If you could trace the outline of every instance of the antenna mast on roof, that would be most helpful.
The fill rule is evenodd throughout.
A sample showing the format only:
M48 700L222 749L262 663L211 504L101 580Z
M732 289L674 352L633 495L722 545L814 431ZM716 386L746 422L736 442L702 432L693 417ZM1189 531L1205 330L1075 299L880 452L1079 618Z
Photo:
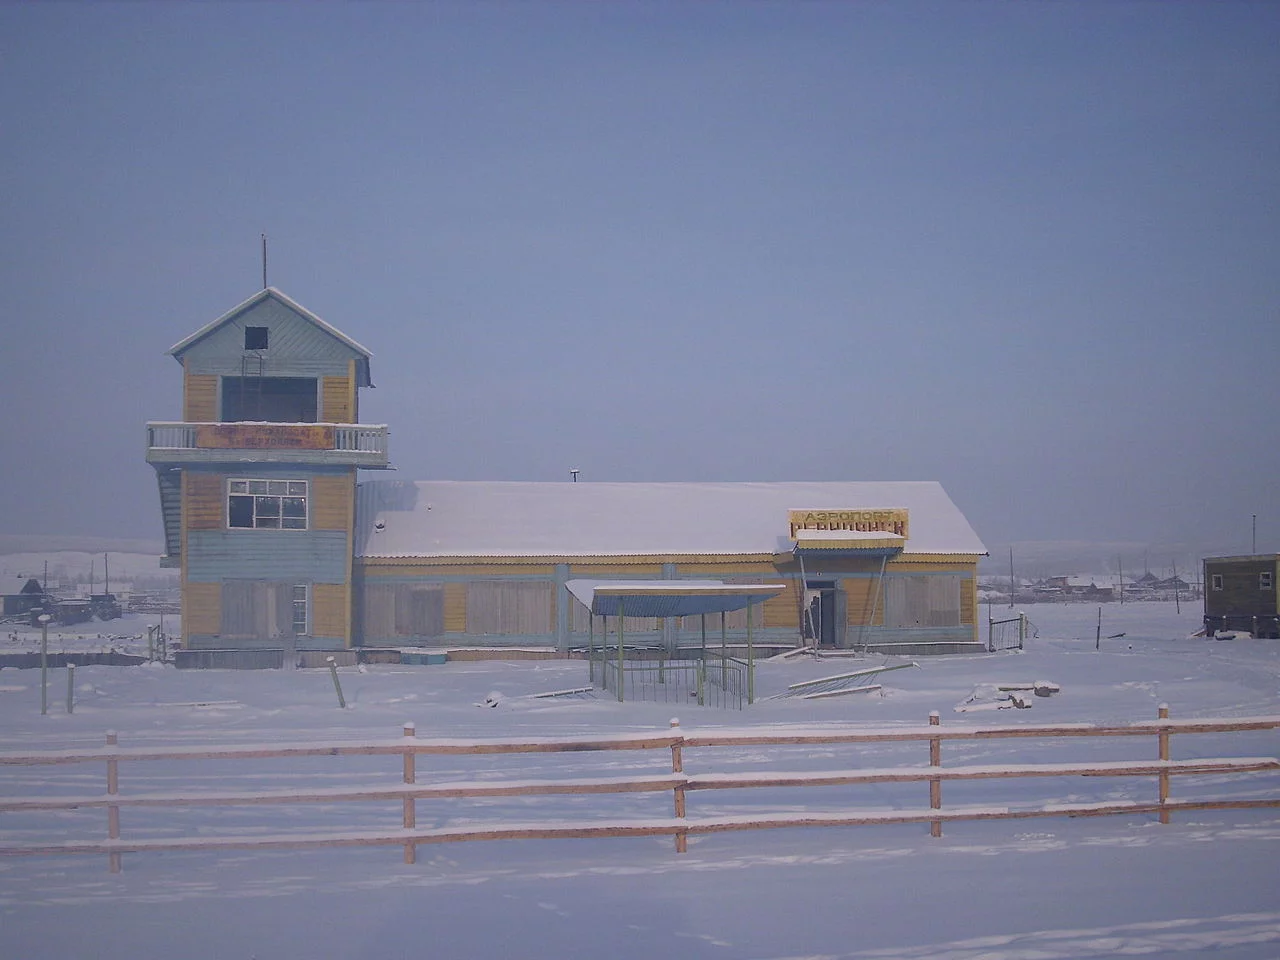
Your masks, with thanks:
M267 289L267 238L264 232L261 237L262 271L262 283L263 289Z

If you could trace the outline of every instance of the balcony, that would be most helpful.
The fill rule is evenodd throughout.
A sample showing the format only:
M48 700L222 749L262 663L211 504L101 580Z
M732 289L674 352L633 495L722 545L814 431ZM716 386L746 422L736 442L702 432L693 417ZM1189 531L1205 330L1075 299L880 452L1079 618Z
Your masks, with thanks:
M310 423L223 422L219 423L149 422L147 428L147 462L156 465L177 465L197 463L300 463L353 466L371 469L389 469L387 425Z

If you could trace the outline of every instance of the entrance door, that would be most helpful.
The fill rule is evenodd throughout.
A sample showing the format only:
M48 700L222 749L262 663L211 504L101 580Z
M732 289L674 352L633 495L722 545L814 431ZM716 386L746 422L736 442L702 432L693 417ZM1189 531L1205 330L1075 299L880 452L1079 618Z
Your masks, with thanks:
M836 589L834 582L828 581L808 580L805 584L804 638L808 640L816 640L820 646L835 646L838 638L838 619Z

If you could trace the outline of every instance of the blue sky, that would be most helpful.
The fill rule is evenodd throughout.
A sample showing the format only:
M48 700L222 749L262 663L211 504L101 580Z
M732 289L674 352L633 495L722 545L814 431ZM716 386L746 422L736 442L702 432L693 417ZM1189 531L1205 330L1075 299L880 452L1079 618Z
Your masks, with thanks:
M373 350L374 389L362 397L362 420L392 425L392 458L405 478L567 479L572 466L587 480L940 480L989 545L1032 540L1110 540L1246 552L1257 513L1259 549L1280 549L1280 5L1270 3L912 4L58 4L0 5L0 283L8 348L0 354L2 532L160 538L158 498L143 452L144 421L180 418L180 369L164 351L260 288L259 234L270 236L269 282Z

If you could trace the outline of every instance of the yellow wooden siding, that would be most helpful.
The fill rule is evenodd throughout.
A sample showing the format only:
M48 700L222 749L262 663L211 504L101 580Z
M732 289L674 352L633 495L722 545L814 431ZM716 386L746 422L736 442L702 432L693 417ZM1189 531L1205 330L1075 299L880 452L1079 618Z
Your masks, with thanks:
M516 564L488 565L444 565L401 562L390 564L371 564L368 558L359 558L358 562L364 575L370 579L427 576L435 577L448 576L468 576L480 578L515 576L538 576L554 578L556 570L555 565Z
M658 579L662 577L663 568L661 564L634 564L618 565L574 564L570 567L570 578L581 577L596 579L604 579L617 578L624 579L637 578Z
M346 616L348 587L343 584L335 584L315 583L312 588L312 635L324 637L346 637L347 631Z
M185 374L184 379L184 422L214 422L219 420L217 405L217 395L218 377L214 375Z
M220 631L220 583L188 582L183 586L181 611L183 632L186 636L199 635L217 635Z
M976 624L977 599L976 578L967 578L961 581L960 604L960 621L962 625Z
M800 585L798 580L786 580L786 591L763 602L763 624L764 628L798 629L799 621L799 593Z
M349 475L316 477L311 481L310 528L318 530L336 530L347 531L350 525L353 506L353 478Z
M324 376L322 380L322 404L321 421L328 423L354 423L354 394L351 378L345 377Z
M691 562L677 564L676 569L679 576L691 578L719 579L736 576L758 576L773 582L779 582L771 578L777 578L777 570L773 564L756 562L740 563L702 563Z
M186 529L195 530L217 530L223 528L225 519L224 492L224 476L213 474L183 472L183 513Z
M467 587L465 583L445 583L444 588L444 628L446 633L466 633Z
M879 583L879 578L855 578L843 580L847 601L847 612L846 623L850 626L873 625L884 625L884 601L883 590Z

